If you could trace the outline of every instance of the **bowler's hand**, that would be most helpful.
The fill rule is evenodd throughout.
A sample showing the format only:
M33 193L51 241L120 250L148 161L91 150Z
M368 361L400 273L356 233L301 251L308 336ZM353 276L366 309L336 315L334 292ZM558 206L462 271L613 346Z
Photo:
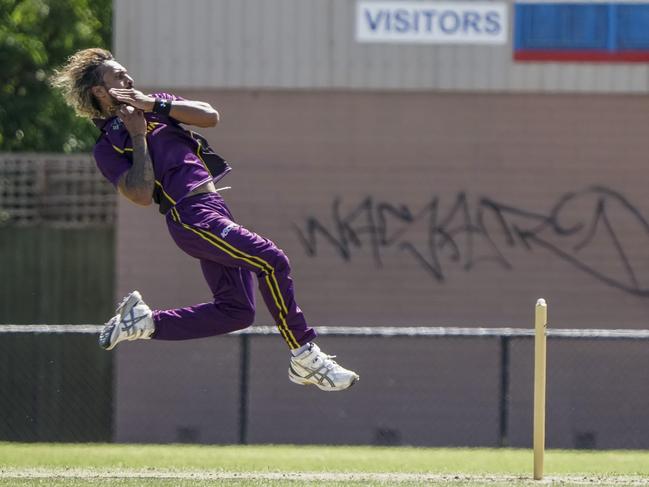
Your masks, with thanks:
M133 138L139 135L146 136L147 128L147 122L144 116L144 112L141 110L128 105L121 105L117 111L118 116L123 122L132 138Z
M155 99L133 88L127 88L121 89L111 88L109 92L116 100L122 103L144 111L152 111L155 103Z

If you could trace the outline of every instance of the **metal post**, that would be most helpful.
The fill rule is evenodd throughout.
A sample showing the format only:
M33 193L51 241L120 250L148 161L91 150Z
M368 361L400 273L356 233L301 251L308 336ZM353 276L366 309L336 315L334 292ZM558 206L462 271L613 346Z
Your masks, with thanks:
M240 387L239 410L239 444L247 444L248 412L249 386L249 334L240 334Z
M510 336L500 336L500 385L499 422L499 446L504 447L508 445L508 416L509 394L509 374L510 352Z

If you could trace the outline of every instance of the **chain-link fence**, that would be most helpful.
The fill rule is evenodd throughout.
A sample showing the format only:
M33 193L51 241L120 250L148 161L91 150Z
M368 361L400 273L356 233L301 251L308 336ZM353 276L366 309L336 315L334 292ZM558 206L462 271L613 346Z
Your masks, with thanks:
M114 231L116 191L99 173L90 154L63 155L51 154L1 153L0 158L0 302L0 323L31 323L45 321L52 323L82 323L88 320L100 320L113 311L114 273ZM112 437L112 355L97 353L94 336L78 333L75 327L72 334L0 333L0 437L7 440L36 441L109 441Z
M0 338L0 434L1 440L18 441L63 441L72 442L95 441L110 441L112 437L112 356L97 353L94 336L80 333L53 334L29 333L1 333Z
M141 341L119 345L113 353L100 350L96 343L97 327L0 327L0 383L2 387L0 440L232 443L304 443L451 446L502 446L525 447L531 446L533 330L468 328L361 328L321 327L319 342L324 351L339 353L341 363L360 372L361 382L348 391L332 394L291 384L286 378L287 354L272 327L254 327L239 334L185 342ZM549 448L649 448L649 331L581 330L550 330L548 346L547 443Z

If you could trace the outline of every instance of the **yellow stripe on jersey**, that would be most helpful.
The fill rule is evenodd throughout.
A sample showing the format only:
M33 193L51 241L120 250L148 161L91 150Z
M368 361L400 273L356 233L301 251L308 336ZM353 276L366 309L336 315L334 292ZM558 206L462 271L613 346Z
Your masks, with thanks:
M113 144L112 146L118 153L123 154L128 151L132 152L133 150L133 148L124 148L122 149Z
M164 189L162 185L159 181L155 180L155 184L159 186L162 192L167 199L174 205L176 204L176 201L167 194Z

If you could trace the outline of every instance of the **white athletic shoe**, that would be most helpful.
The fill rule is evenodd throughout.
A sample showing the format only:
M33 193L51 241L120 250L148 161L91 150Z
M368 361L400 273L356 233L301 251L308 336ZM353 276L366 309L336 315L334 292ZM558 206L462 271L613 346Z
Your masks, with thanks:
M116 310L116 314L104 327L99 336L99 345L106 350L112 350L119 342L127 340L148 339L154 331L155 327L153 322L151 309L146 305L138 291L134 291L125 297Z
M344 368L331 359L336 356L327 355L321 351L319 347L312 343L309 348L300 354L291 358L288 372L289 378L292 382L302 385L315 385L320 389L326 391L340 391L349 388L359 380L359 376L354 372Z

